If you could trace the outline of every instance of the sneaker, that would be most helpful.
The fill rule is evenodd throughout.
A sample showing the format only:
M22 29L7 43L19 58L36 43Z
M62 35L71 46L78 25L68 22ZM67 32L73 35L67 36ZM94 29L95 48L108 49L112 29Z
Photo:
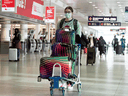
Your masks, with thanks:
M73 90L73 85L72 87L69 83L68 85L68 90Z
M62 84L61 82L59 85L59 87L62 87L67 88L67 86L66 82Z

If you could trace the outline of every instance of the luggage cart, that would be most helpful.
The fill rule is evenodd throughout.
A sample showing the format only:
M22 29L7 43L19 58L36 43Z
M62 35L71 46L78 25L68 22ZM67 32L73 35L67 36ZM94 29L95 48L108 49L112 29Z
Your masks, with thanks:
M78 92L81 92L81 88L80 73L80 54L81 44L75 44L75 32L73 31L66 32L63 30L60 29L56 31L56 43L53 44L52 50L56 50L52 53L51 57L47 57L41 58L40 70L40 74L37 78L38 82L41 82L41 79L48 79L50 82L50 92L51 96L53 95L53 89L62 89L63 96L65 95L65 88L63 87L59 87L59 81L62 81L62 84L64 80L66 82L72 86L77 85L77 88ZM65 71L68 68L64 61L64 65L60 62L65 60L63 59L66 58L65 61L70 61L72 62L71 66L71 70L69 71L65 74L64 70ZM61 70L60 72L61 74L58 76L54 76L54 70L56 65L60 65L59 66ZM78 62L78 73L76 76L75 71L75 67ZM59 49L61 44L62 48L61 46L62 50ZM57 56L56 57L56 53L55 52L57 52ZM57 45L58 44L60 45ZM63 48L64 47L66 48ZM62 70L62 73L61 72Z
M81 92L81 88L80 73L80 51L81 45L79 44L74 46L78 48L78 52L77 59L78 57L78 72L77 76L74 74L69 74L70 77L73 77L71 79L63 77L62 78L61 65L59 63L55 63L53 66L52 77L49 77L48 79L50 82L50 92L51 96L53 96L53 89L61 89L62 91L63 96L65 96L65 88L63 87L59 87L59 81L60 81L64 82L62 81L70 82L71 86L77 85L77 88L78 92ZM55 76L55 69L56 65L59 65L60 69L60 75L59 76ZM41 76L38 76L37 80L39 81L37 82L41 82L41 78L42 80ZM72 58L70 58L68 59L76 62L77 62L77 61L76 61ZM62 44L60 45L67 46L71 46L73 45L69 45L63 44L65 45ZM75 70L75 68L71 69L74 70ZM74 79L77 78L76 80Z

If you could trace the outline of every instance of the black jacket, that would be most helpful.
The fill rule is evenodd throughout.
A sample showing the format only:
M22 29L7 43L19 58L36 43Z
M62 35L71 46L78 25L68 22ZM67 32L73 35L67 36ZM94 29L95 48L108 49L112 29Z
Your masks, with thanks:
M81 44L81 49L85 49L84 48L88 46L86 45L90 43L89 42L86 37L87 36L82 33L81 37L81 39L79 35L76 35L76 43Z
M97 47L97 39L93 37L94 46ZM90 44L90 40L91 38L89 37L88 39Z
M12 44L14 48L19 41L20 43L21 38L20 31L17 29L15 29L15 35L14 33L15 37L13 39ZM17 31L16 32L16 30L17 30Z

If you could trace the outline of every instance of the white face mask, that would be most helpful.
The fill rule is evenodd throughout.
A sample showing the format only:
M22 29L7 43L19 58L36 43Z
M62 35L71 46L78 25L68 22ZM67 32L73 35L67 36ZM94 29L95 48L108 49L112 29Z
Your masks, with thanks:
M90 36L91 39L93 36Z
M72 13L65 13L66 18L69 18L67 19L72 18Z

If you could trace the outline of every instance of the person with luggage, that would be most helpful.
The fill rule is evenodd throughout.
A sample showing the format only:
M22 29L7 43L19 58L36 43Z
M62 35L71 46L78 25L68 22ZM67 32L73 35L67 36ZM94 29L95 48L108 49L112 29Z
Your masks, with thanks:
M122 51L123 56L124 55L125 45L126 41L124 37L123 35L120 41L121 41Z
M98 45L98 48L100 52L100 58L102 58L102 54L105 54L106 56L106 50L105 45L106 43L102 36L100 36L98 43L99 47Z
M117 39L115 34L113 41L112 42L113 48L114 46L114 51L116 51L116 48L118 44L118 39Z
M81 37L82 35L81 28L82 30L80 22L77 20L73 18L73 8L70 6L69 6L64 9L65 17L67 17L62 19L58 22L57 26L57 30L60 29L62 29L63 27L63 29L68 27L69 28L71 29L69 30L74 30L76 33L76 43L81 44ZM80 65L82 65L81 62ZM81 53L82 55L82 50Z
M81 26L80 22L77 20L73 18L73 8L70 6L66 7L64 10L65 16L66 18L61 19L57 24L57 30L60 29L65 29L65 31L68 30L69 31L70 30L74 30L76 35L75 41L76 40L75 42L79 44L81 44L81 40L80 39L82 34L81 29L82 29ZM68 85L68 88L72 89L71 85ZM54 40L55 42L56 38L56 36ZM54 42L53 43L54 45Z
M15 48L17 48L17 54L18 58L17 61L19 61L20 55L21 44L20 39L21 41L21 37L20 32L18 28L16 28L15 31L14 36L15 34L15 36L12 41L12 46Z
M93 63L95 63L96 56L96 52L97 42L96 38L93 36L93 33L91 33L88 39L90 45L89 48L93 48L94 50L94 59Z

